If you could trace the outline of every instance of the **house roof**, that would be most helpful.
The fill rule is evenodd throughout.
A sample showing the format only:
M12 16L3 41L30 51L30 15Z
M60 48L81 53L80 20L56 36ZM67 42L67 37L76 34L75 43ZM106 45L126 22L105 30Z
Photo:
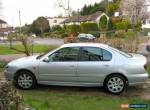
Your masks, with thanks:
M0 18L0 23L6 23L4 24L8 23L6 22L1 19Z
M48 19L66 19L68 17L45 17Z
M94 21L104 12L99 11L90 15L80 16L74 16L67 19L62 22L63 23L77 22L83 22L90 21Z

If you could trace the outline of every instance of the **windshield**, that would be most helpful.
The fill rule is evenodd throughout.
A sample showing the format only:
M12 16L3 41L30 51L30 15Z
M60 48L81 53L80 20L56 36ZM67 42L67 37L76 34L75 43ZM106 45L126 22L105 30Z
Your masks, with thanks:
M111 47L110 46L111 49L120 54L126 57L131 58L133 56L131 54L123 52L115 48Z
M45 55L50 52L44 52L46 53L41 53L39 56L38 55L36 59L40 59Z

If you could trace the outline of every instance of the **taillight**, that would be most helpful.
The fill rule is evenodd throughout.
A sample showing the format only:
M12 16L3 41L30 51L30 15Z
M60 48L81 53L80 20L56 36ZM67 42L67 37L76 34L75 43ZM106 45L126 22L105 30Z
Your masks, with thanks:
M144 65L145 70L147 70L147 64Z

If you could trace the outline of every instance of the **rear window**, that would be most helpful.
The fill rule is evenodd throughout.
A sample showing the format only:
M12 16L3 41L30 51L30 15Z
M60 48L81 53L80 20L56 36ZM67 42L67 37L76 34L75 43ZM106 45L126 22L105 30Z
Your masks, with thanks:
M126 57L131 58L132 58L132 55L128 53L123 52L115 48L111 47L109 47L109 48L118 53Z

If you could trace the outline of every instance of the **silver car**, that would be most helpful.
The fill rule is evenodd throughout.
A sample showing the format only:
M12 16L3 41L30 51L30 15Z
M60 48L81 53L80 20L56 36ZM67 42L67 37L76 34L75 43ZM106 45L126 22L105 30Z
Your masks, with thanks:
M114 94L118 94L124 91L124 89L128 86L143 84L148 78L148 74L146 70L146 64L147 62L145 57L141 55L137 54L128 54L120 51L116 49L104 44L94 43L73 43L71 44L66 44L48 53L43 54L38 56L34 56L26 57L15 60L11 62L6 66L5 73L6 79L13 81L16 86L22 89L29 89L34 88L36 84L56 85L71 86L103 86L110 92Z

